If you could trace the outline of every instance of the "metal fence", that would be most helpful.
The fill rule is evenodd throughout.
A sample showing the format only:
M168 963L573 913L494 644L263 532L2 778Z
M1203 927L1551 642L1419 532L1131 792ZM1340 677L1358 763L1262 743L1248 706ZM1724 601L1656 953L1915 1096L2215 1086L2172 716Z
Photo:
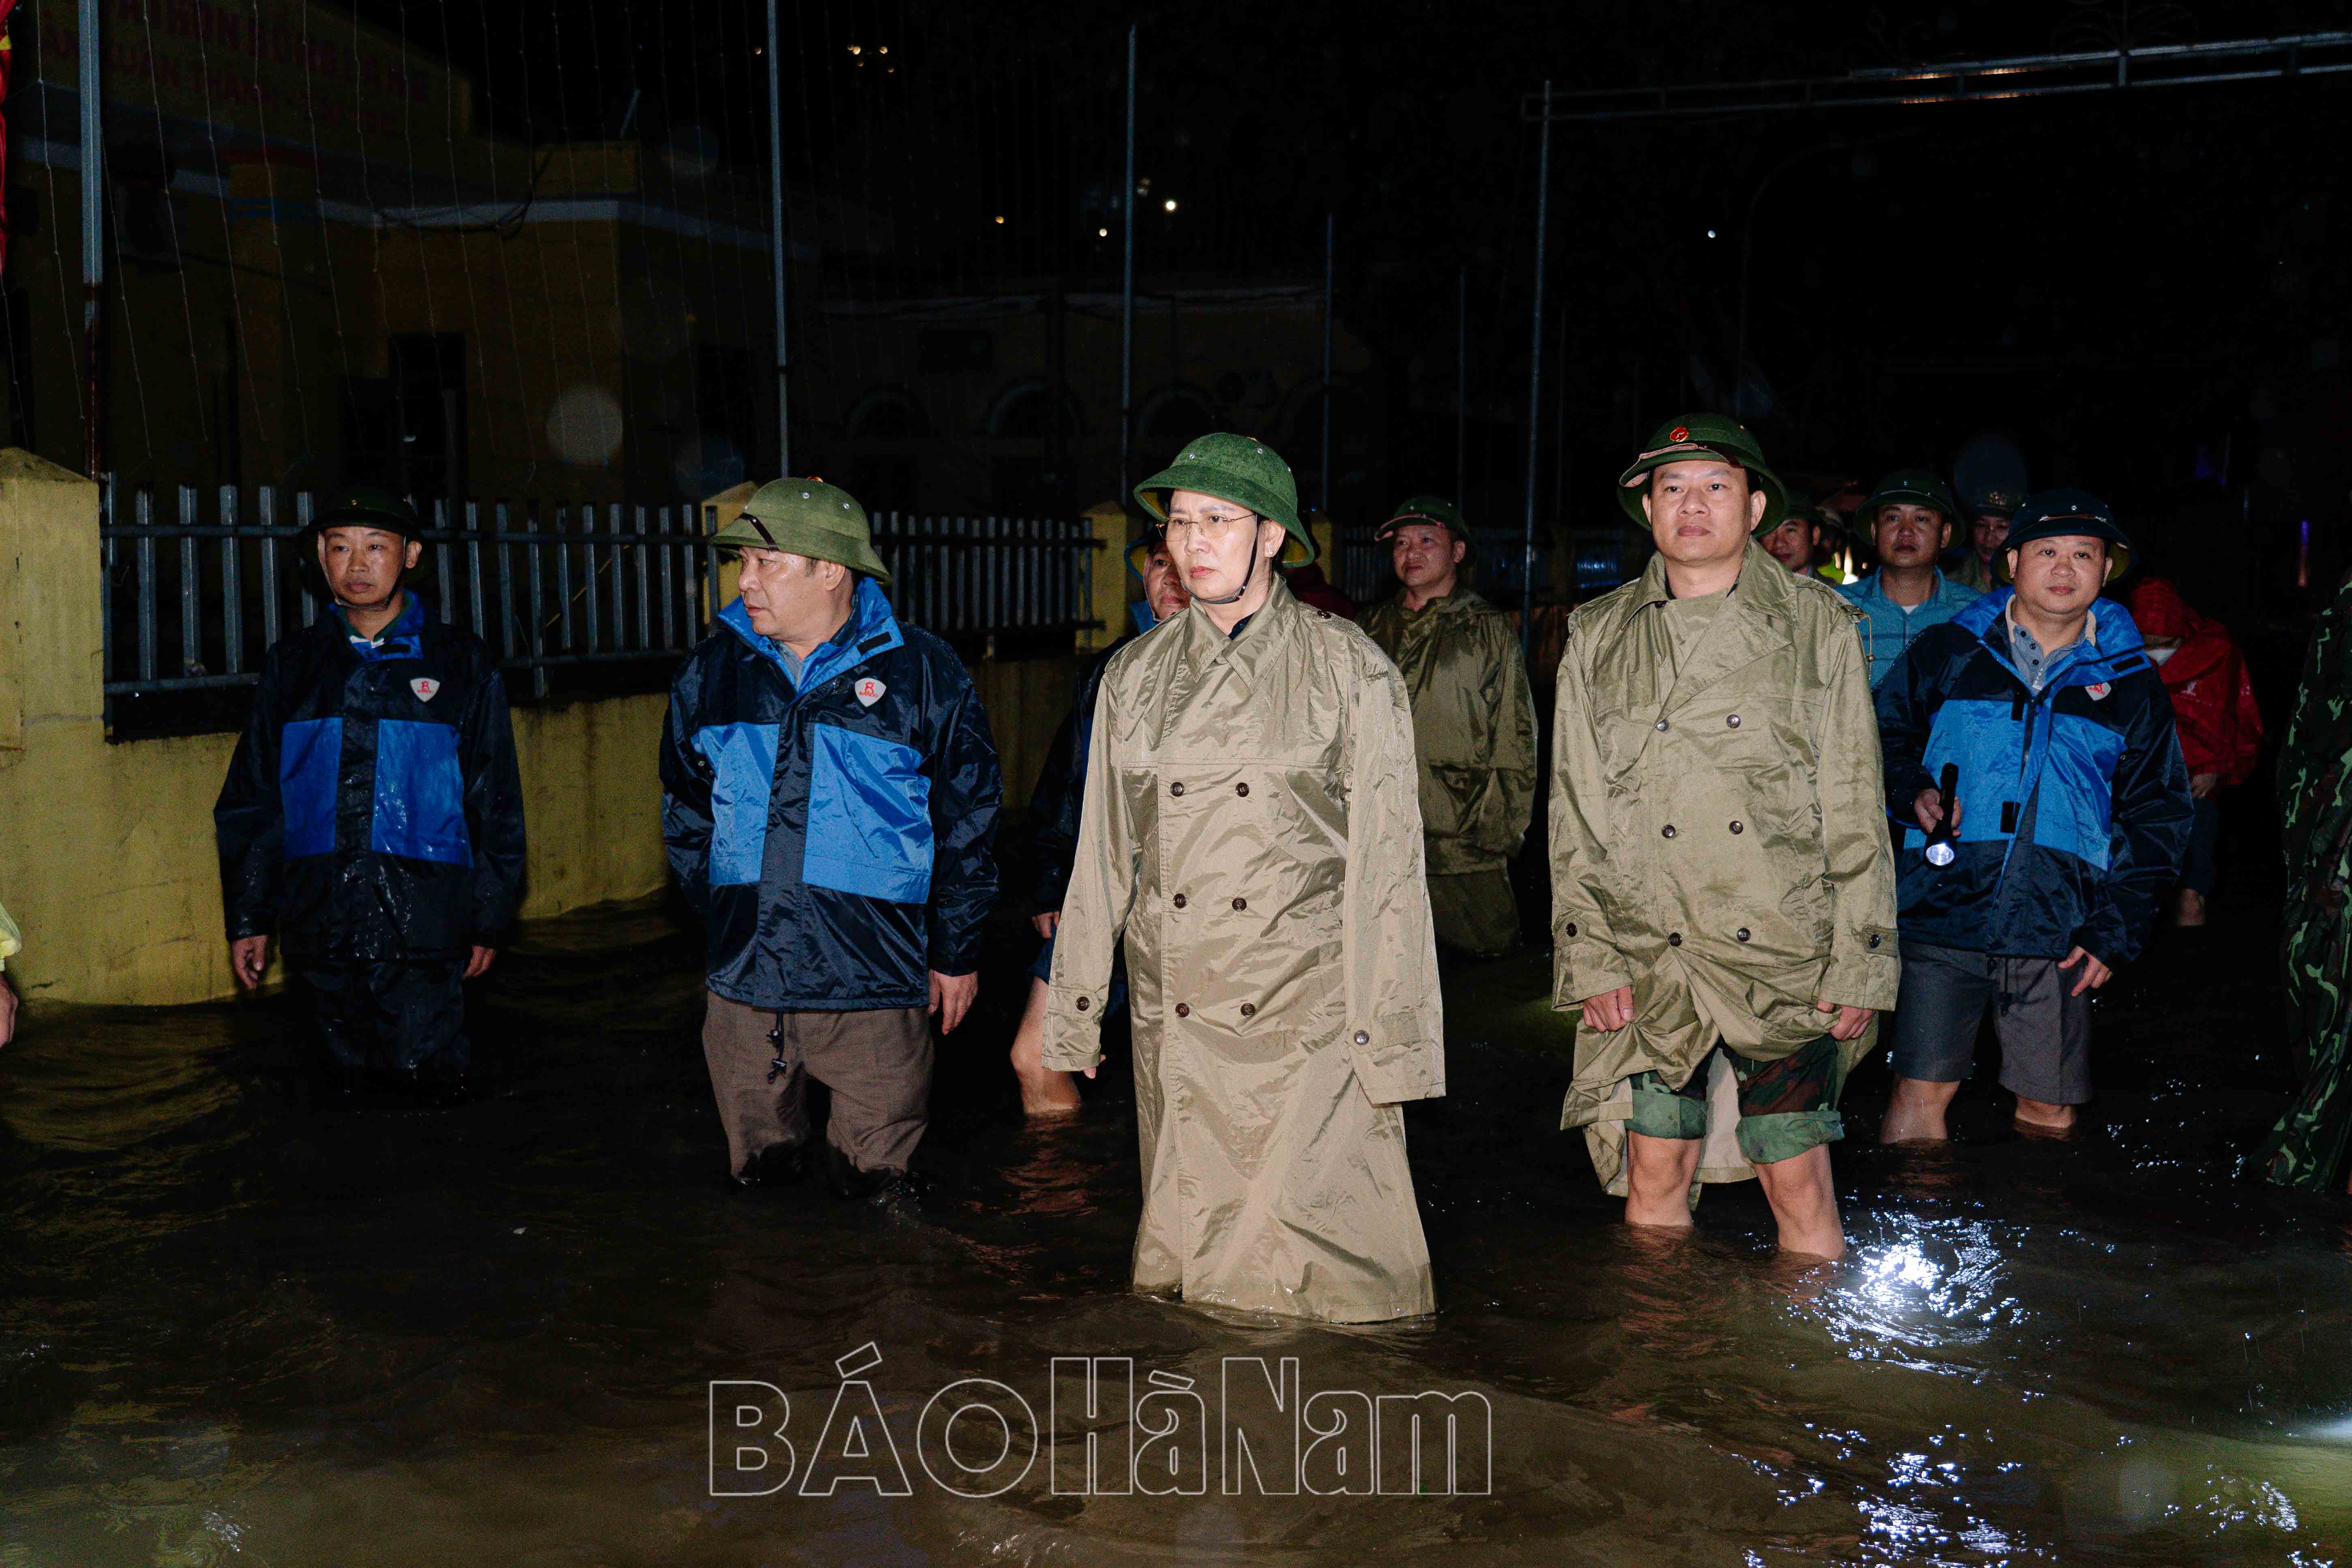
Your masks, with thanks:
M721 555L703 542L716 523L715 509L688 502L649 504L471 501L425 503L427 551L412 583L441 620L469 628L497 653L517 696L549 697L551 672L673 662L705 635ZM140 699L143 713L161 697L222 691L256 683L265 650L291 627L313 624L326 603L315 561L298 545L319 504L310 491L174 487L168 505L150 488L122 493L110 479L101 489L103 687L112 721L119 699ZM886 594L901 618L989 653L1005 632L1047 639L1087 625L1095 542L1084 520L932 517L886 512L873 519L876 547L892 574ZM161 728L220 728L236 719L222 703L184 704Z

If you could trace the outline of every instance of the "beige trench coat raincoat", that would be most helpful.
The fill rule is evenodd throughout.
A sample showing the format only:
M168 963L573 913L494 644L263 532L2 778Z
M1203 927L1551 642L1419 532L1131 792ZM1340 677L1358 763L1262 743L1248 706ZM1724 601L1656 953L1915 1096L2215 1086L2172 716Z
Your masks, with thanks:
M1044 1065L1072 1071L1096 1065L1115 941L1127 942L1144 1205L1133 1262L1134 1289L1207 1303L1348 1321L1381 1321L1434 1310L1429 1262L1406 1158L1401 1101L1444 1094L1442 1015L1423 870L1409 710L1402 679L1358 626L1299 604L1277 580L1267 604L1230 640L1196 607L1159 625L1112 660L1102 679L1074 868L1058 930L1045 1021Z
M1622 1151L1630 1076L1654 1069L1671 1085L1685 1085L1719 1041L1750 1059L1781 1059L1827 1031L1817 1000L1884 1011L1895 1006L1899 981L1895 867L1883 796L1879 740L1853 609L1823 583L1788 572L1751 542L1737 585L1678 670L1664 611L1670 598L1660 556L1639 579L1575 611L1558 676L1550 825L1557 1009L1579 1012L1584 999L1631 984L1636 1017L1614 1033L1579 1028L1575 1072L1561 1125L1586 1127L1596 1171L1611 1192L1623 1193ZM1753 1173L1734 1143L1736 1082L1718 1058L1710 1069L1710 1129L1700 1163L1700 1181L1746 1180ZM1876 1025L1843 1052L1847 1069L1874 1045Z
M1465 588L1412 612L1397 598L1374 607L1364 618L1365 631L1393 660L1406 683L1413 719L1420 802L1430 875L1444 876L1498 868L1519 851L1532 814L1538 778L1537 717L1515 626L1503 611Z

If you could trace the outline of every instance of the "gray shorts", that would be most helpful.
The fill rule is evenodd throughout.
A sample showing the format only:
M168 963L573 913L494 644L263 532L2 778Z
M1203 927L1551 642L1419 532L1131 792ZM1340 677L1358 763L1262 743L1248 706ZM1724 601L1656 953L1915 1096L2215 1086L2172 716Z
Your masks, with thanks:
M1976 1037L1988 1006L1991 1008L2001 1057L2000 1085L2021 1097L2053 1104L2081 1104L2090 1100L2089 1026L2093 992L2071 995L2082 969L2060 970L2057 959L2012 957L1905 942L1901 986L1889 1065L1898 1077L1938 1083L1966 1080L1972 1073Z

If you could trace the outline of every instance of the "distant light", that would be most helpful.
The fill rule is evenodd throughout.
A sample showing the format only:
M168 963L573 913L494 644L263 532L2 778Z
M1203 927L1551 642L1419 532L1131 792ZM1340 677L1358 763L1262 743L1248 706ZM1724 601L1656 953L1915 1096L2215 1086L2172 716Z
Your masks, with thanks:
M1107 227L1098 228L1098 237L1108 237L1108 232Z
M1006 220L1003 216L999 215L994 217L994 223L1000 226L1003 225Z
M886 55L889 52L887 46L882 46L877 48L877 53L881 55Z
M1172 198L1164 201L1164 210L1172 213L1178 209L1178 202Z
M847 47L847 52L853 56L859 56L862 52L861 46L853 43Z
M1706 237L1712 240L1717 237L1717 231L1713 228L1708 228L1706 232Z

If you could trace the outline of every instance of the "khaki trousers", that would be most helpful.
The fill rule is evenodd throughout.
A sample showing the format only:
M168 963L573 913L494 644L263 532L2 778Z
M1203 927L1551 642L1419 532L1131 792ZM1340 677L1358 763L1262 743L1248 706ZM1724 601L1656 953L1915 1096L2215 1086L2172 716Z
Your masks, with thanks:
M728 1141L731 1173L740 1174L753 1157L776 1145L805 1142L812 1133L806 1110L806 1080L813 1076L833 1093L826 1139L861 1172L904 1171L925 1131L933 1058L929 1014L922 1008L772 1013L709 993L702 1039L719 1114ZM780 1058L786 1066L770 1081L771 1068Z

